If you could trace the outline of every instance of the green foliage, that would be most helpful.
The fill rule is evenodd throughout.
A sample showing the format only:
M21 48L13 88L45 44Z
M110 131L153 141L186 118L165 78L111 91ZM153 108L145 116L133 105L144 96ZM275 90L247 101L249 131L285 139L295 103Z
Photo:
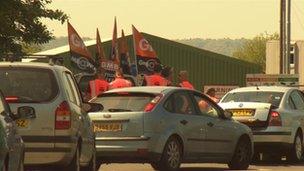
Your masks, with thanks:
M234 57L251 62L255 63L259 65L263 68L263 71L265 71L266 66L265 61L266 63L266 45L267 41L272 40L277 40L279 39L279 35L277 33L271 34L265 33L263 33L259 35L250 40L247 40L244 44L244 45L237 49L233 54Z
M26 54L32 54L38 52L42 50L42 46L37 44L29 44L23 43L21 44L22 48L22 52Z
M46 43L53 38L52 34L41 20L43 19L58 20L63 24L69 17L60 10L52 10L47 8L46 5L52 3L52 0L0 0L0 24L1 22L0 31L0 57L7 53L21 54L25 52L22 51L22 44L39 44Z
M42 44L41 48L42 48L41 50L43 51L59 47L63 46L68 45L68 37L61 36L63 37L56 37L48 42L49 43L43 44ZM92 38L86 37L82 37L82 39L83 41L92 40Z

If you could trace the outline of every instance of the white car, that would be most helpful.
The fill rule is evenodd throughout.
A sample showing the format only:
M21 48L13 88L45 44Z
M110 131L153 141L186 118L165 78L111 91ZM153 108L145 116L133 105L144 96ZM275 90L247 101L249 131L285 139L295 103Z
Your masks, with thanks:
M286 156L288 161L296 162L301 160L303 153L303 141L304 119L304 96L302 92L295 88L270 86L271 87L253 87L239 88L231 91L223 97L219 104L225 110L229 111L233 114L233 118L245 124L251 128L254 136L255 152L257 154L262 153L277 159L281 159L282 156Z

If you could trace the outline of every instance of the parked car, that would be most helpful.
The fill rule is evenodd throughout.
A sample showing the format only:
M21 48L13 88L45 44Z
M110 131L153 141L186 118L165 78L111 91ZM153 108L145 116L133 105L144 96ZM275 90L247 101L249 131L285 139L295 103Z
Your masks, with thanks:
M212 162L227 163L231 169L247 169L251 160L253 148L251 130L246 126L231 119L231 113L223 111L219 106L206 96L197 91L189 90L176 87L131 87L111 90L102 94L90 101L104 105L104 110L97 112L90 112L89 115L92 119L94 123L94 130L96 134L96 148L98 161L102 163L123 162L142 162L151 163L153 168L167 171L178 170L181 163Z
M0 90L0 170L3 171L23 171L24 169L24 144L20 135L18 134L17 127L14 120L18 119L17 115L12 113L9 106L8 105L4 99L2 95L2 92Z
M231 91L222 98L219 105L223 108L232 112L233 114L233 118L247 125L253 130L255 149L256 154L261 153L272 157L272 159L281 159L282 156L286 156L288 160L293 162L300 161L303 154L303 141L304 119L304 97L302 92L295 88L270 86L268 87L253 87L239 88Z
M8 63L4 62L0 64L0 88L5 96L6 101L10 104L11 108L14 113L21 113L21 119L17 120L18 129L26 145L25 160L25 165L36 165L59 166L65 168L65 170L78 171L82 167L87 170L96 170L95 153L95 136L92 123L86 111L103 108L101 105L84 103L81 96L75 80L71 72L64 67L51 64L41 63L22 63L18 62Z

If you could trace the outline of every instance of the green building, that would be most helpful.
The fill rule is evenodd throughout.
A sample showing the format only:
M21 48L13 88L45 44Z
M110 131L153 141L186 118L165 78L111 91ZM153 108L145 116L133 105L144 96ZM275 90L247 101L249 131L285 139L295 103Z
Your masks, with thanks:
M255 64L212 52L187 45L152 35L143 33L143 35L153 47L162 63L163 64L173 67L174 71L175 83L177 80L177 73L181 70L187 70L189 75L189 80L192 82L196 89L201 90L203 85L229 85L246 86L246 74L258 73L262 73L262 68ZM64 58L64 65L71 69L75 74L81 71L71 67L70 55L68 46L58 48L37 53L37 55L57 55ZM133 40L131 35L125 37L128 43L131 60L134 60ZM85 42L89 50L92 54L95 54L95 40ZM110 54L111 44L111 40L102 43L107 56Z

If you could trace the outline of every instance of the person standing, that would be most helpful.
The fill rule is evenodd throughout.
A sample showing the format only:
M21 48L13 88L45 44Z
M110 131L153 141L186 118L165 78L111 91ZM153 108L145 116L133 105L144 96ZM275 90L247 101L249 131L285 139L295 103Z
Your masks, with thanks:
M104 92L109 90L109 84L105 79L104 73L100 71L98 71L95 76L95 80L91 80L89 83L88 95L89 93L90 98L93 98Z
M206 93L214 102L218 103L219 101L218 97L217 99L216 96L216 92L214 88L209 88L211 89L208 89Z
M150 75L146 75L145 78L145 85L148 86L167 86L168 84L168 80L164 78L161 74L162 68L159 64L156 64L154 70L154 74Z
M125 79L124 78L123 74L121 70L122 69L118 69L115 74L115 80L112 81L109 85L109 89L123 88L128 87L132 87L132 83L129 80Z
M185 71L180 71L178 75L179 77L179 86L183 88L194 90L194 89L193 85L189 82L188 77L188 72L184 70Z

